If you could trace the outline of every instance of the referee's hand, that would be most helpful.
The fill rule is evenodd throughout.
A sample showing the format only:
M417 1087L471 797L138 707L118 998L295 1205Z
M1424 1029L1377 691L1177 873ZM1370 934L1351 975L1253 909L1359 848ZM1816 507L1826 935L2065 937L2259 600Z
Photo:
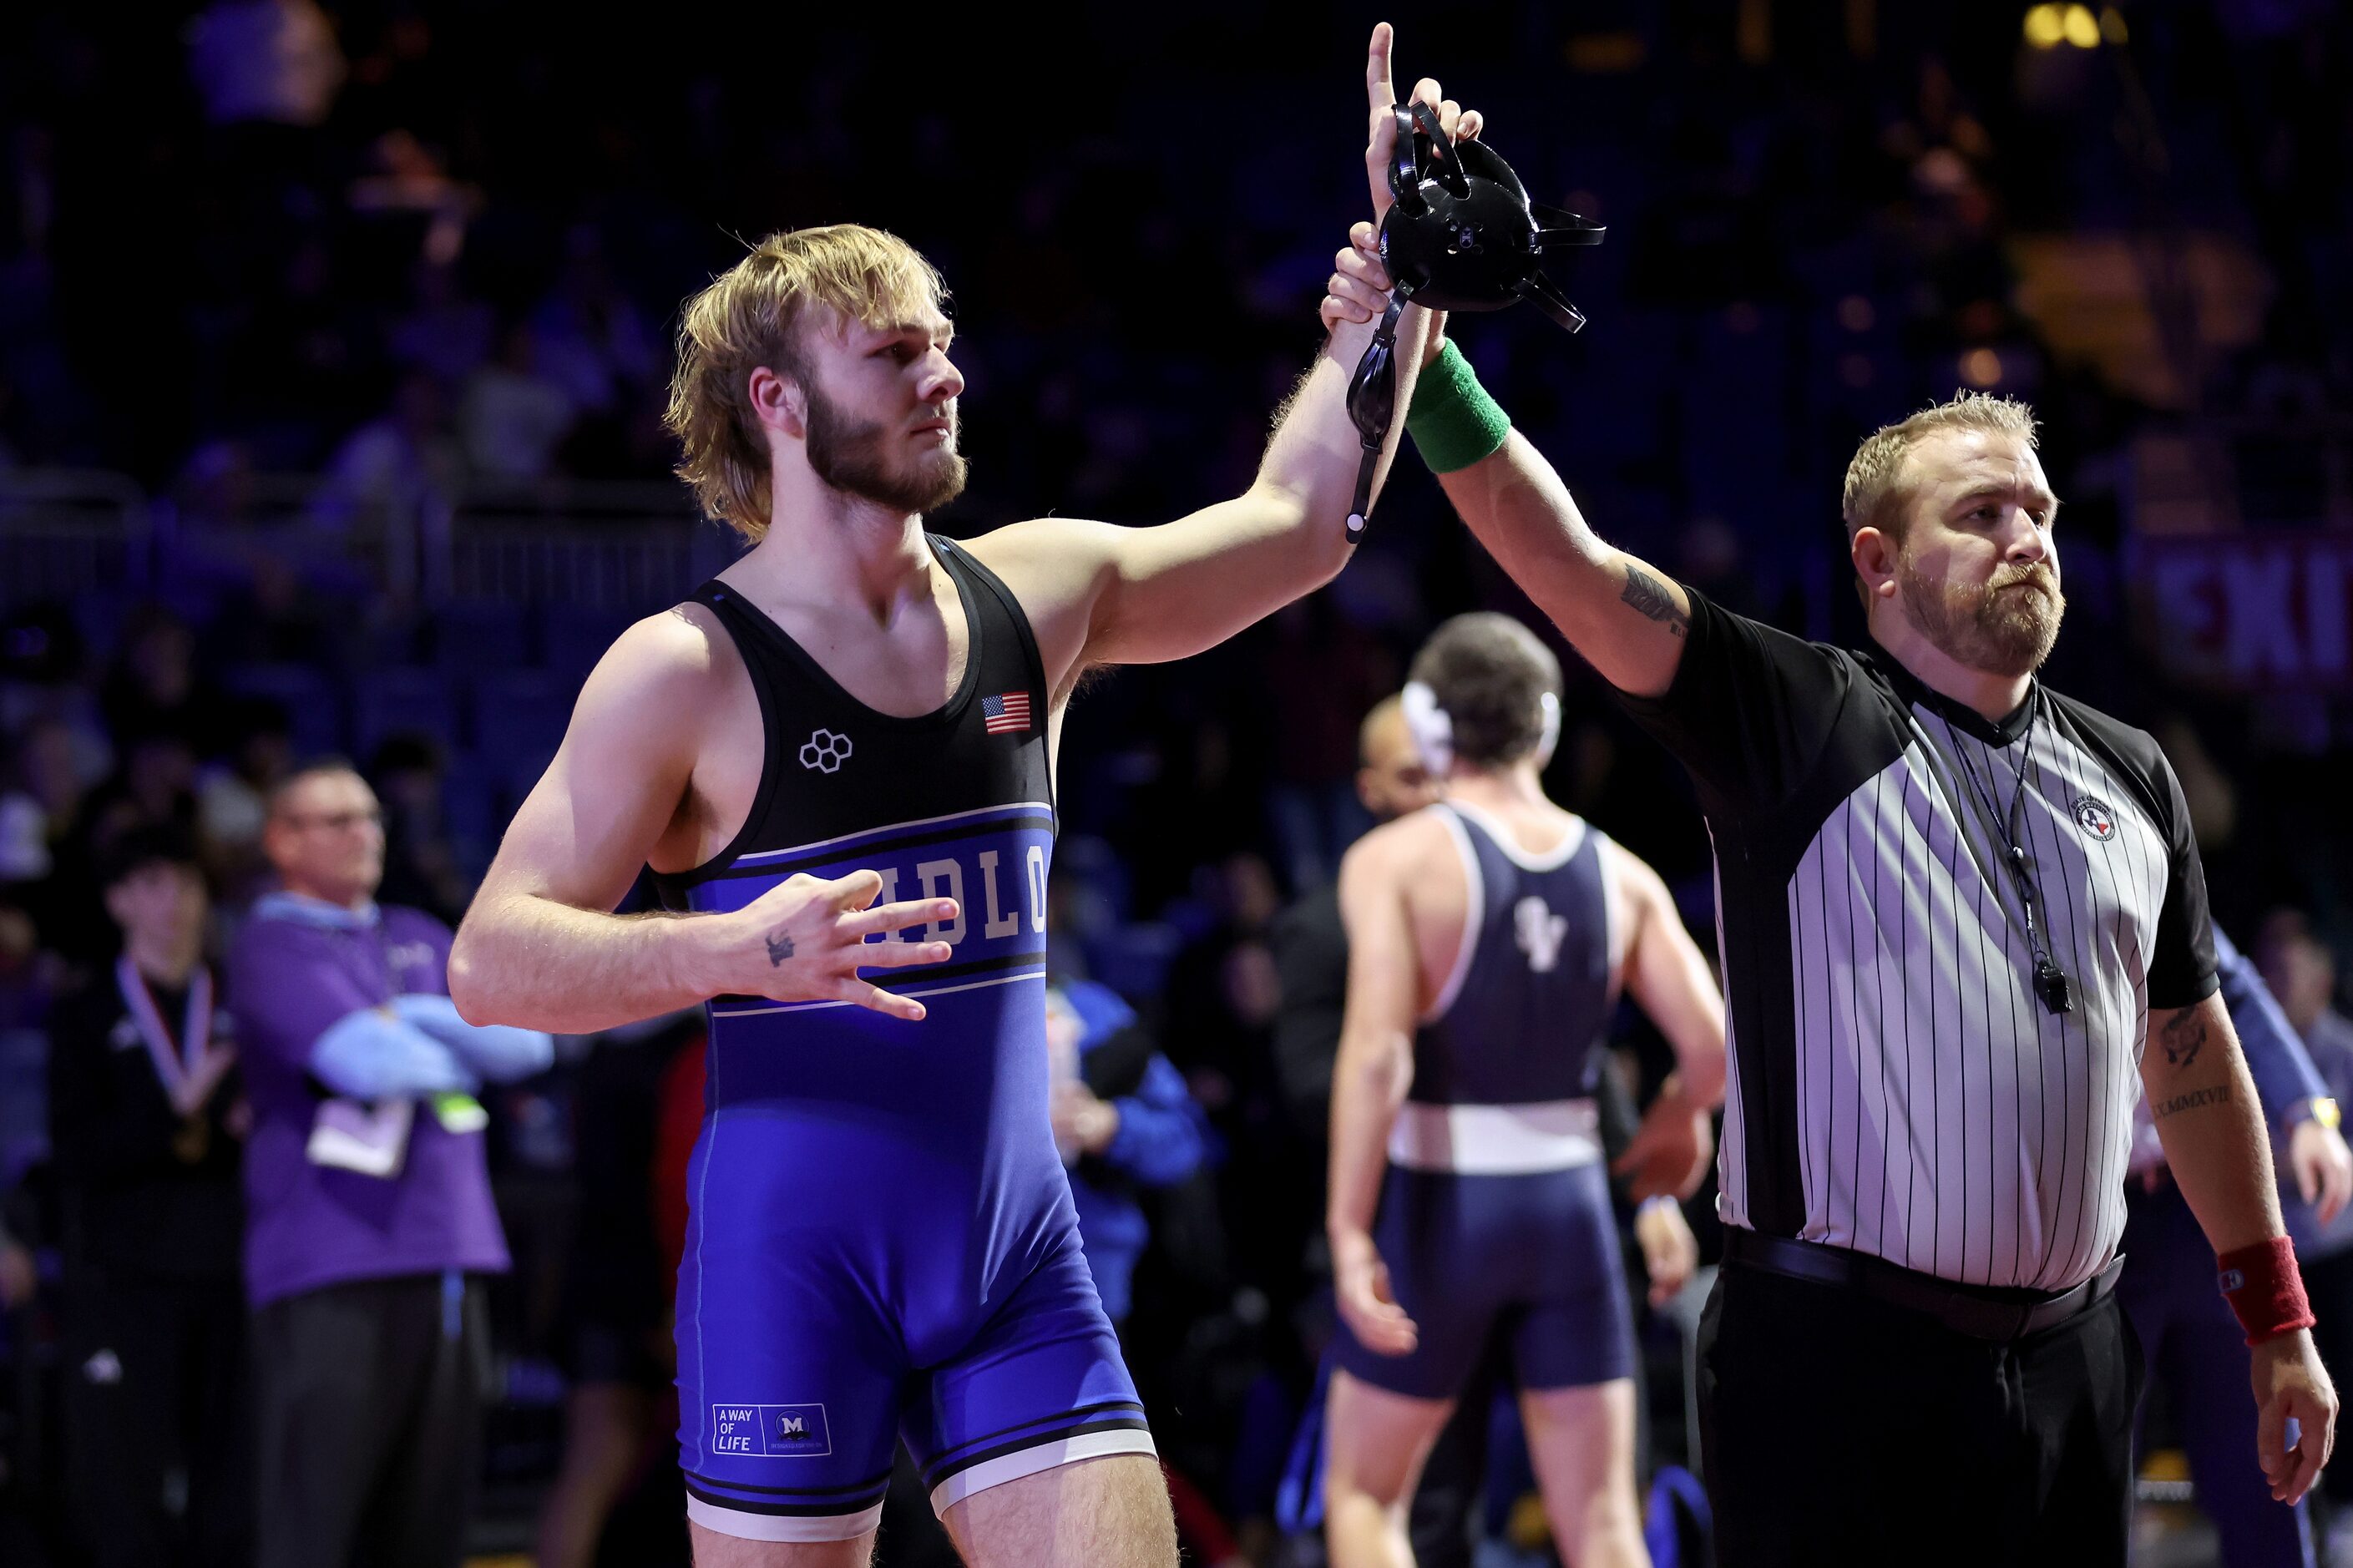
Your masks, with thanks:
M1333 1237L1335 1300L1340 1315L1358 1342L1370 1351L1382 1355L1401 1356L1412 1352L1418 1345L1418 1328L1394 1300L1388 1271L1368 1234L1356 1233Z
M2307 1330L2297 1330L2253 1347L2253 1390L2259 1407L2258 1443L2259 1459L2275 1500L2292 1506L2306 1495L2332 1453L2338 1399ZM2287 1447L2290 1421L2298 1428L2295 1447Z

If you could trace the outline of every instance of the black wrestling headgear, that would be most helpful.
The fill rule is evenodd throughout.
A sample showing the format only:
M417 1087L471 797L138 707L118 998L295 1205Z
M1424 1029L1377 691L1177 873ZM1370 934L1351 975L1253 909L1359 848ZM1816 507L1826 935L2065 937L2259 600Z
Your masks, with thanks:
M1436 109L1419 101L1396 108L1396 150L1388 178L1394 202L1381 226L1378 248L1394 284L1389 306L1350 384L1348 406L1366 449L1346 531L1352 543L1362 538L1375 465L1394 416L1396 383L1392 364L1397 321L1409 301L1446 311L1489 311L1529 299L1567 331L1577 331L1587 319L1541 268L1547 247L1598 246L1605 227L1575 214L1531 203L1510 165L1481 141L1447 142Z
M1472 139L1451 143L1441 135L1436 110L1418 102L1398 110L1397 150L1388 179L1395 201L1380 230L1380 252L1390 275L1427 308L1452 311L1493 311L1530 298L1560 325L1574 333L1587 319L1540 270L1546 247L1598 246L1605 227L1572 213L1533 204L1511 167L1487 145Z

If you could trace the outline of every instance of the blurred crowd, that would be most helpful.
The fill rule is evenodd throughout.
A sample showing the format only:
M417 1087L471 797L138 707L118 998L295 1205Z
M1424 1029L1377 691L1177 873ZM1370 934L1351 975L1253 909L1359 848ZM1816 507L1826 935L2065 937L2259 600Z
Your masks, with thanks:
M893 228L936 260L953 288L973 485L937 526L956 534L1050 511L1151 523L1239 490L1314 338L1320 284L1363 199L1357 8L1198 5L1170 16L926 17L888 39L852 21L684 7L610 28L525 4L217 0L119 22L90 9L29 4L0 15L0 533L11 482L70 469L124 476L161 519L150 574L38 598L0 580L0 1194L4 1356L0 1558L74 1562L59 1390L89 1370L69 1284L77 1150L55 1137L56 1020L115 990L125 846L182 844L206 893L202 952L219 963L285 873L268 843L290 777L321 754L350 755L381 812L381 905L456 921L512 805L552 749L582 671L635 606L422 595L333 552L254 550L252 521L274 506L327 542L395 520L444 529L471 497L563 498L669 474L659 416L677 302L767 230L847 218ZM2184 780L2223 924L2253 937L2299 1026L2328 1028L2337 953L2353 952L2353 838L2327 819L2353 789L2342 693L2201 694L2153 674L2131 574L2151 436L2203 441L2233 515L2313 526L2337 517L2352 481L2304 440L2353 409L2353 23L2325 0L2135 0L2097 49L2030 43L2017 5L1598 0L1588 5L1478 4L1400 21L1400 63L1473 103L1535 194L1612 227L1565 280L1594 321L1574 341L1522 314L1458 321L1455 335L1601 530L1736 608L1817 637L1857 635L1834 523L1837 478L1859 435L1964 384L2029 397L2060 496L2070 616L2052 681L2158 732ZM1054 908L1072 1167L1102 1189L1081 1211L1198 1546L1266 1561L1323 1327L1320 1099L1289 1061L1281 911L1318 893L1379 804L1359 793L1358 723L1437 618L1475 605L1529 613L1409 460L1344 578L1203 658L1103 678L1078 698L1065 737ZM484 1166L514 1267L486 1288L480 1531L566 1563L657 1561L678 1547L665 1318L701 1086L695 1023L660 1019L619 1037L556 1040L546 1070L480 1088ZM2264 302L2235 337L2152 307L2167 374L2135 377L2031 300L2071 296L2036 237L2125 229L2229 237ZM1663 873L1696 931L1711 921L1708 848L1684 784L1570 662L1567 725L1547 785ZM1620 1041L1634 1093L1666 1069L1664 1047L1630 1021ZM192 1166L235 1186L238 1134L225 1122ZM1671 1385L1652 1453L1680 1457ZM194 1475L186 1454L164 1461L184 1513Z

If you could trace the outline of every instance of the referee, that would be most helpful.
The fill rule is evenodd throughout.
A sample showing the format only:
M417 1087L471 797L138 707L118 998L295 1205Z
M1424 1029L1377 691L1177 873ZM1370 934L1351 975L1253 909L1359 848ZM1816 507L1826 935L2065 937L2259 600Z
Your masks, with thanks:
M2300 1499L2329 1455L2337 1410L2274 1189L2264 1123L2217 984L2201 869L2178 783L2151 738L2035 681L2063 611L2051 496L2023 405L1976 395L1926 410L1865 440L1849 468L1841 505L1871 636L1855 652L1806 642L1723 610L1597 538L1547 462L1519 436L1439 332L1412 401L1409 429L1472 531L1694 777L1715 847L1731 1068L1719 1167L1727 1260L1702 1326L1703 1432L1723 1563L2125 1563L2140 1351L2114 1297L2136 1092L2145 1086L2169 1166L2218 1260L2219 1281L2252 1342L2260 1459L2274 1497ZM1389 284L1363 224L1329 284L1326 314L1361 319Z

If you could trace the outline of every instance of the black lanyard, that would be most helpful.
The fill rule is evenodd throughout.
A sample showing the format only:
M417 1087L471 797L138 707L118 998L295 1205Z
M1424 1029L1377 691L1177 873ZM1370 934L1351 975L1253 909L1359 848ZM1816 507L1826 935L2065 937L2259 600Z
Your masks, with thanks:
M1988 758L1988 777L1981 780L1977 767L1957 738L1955 748L1975 795L1981 801L2004 851L2003 858L2015 881L2023 908L2026 933L2034 963L2033 989L2047 1010L2057 1016L2073 1011L2073 984L2044 946L2038 914L2039 898L2024 844L2022 810L2026 778L2031 766L2040 687L2030 689L2028 720L2023 747L2017 765L2015 785L2008 813L2000 809Z

